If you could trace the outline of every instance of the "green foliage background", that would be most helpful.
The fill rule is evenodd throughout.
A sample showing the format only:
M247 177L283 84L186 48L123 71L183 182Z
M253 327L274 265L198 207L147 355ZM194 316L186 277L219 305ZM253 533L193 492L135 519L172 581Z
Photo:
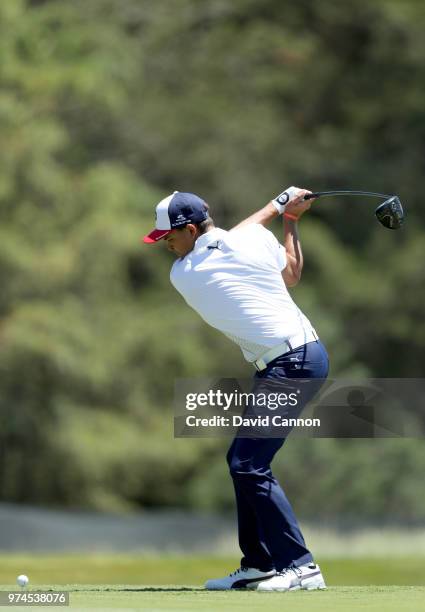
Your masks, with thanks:
M386 232L372 220L371 208L358 200L320 202L301 224L306 264L303 280L293 295L314 323L331 354L332 376L422 377L425 359L424 212L421 199L425 154L425 10L415 0L335 1L176 0L172 2L143 0L16 0L0 3L0 495L2 500L121 511L158 505L218 509L231 509L233 495L223 458L226 445L220 440L173 440L171 407L174 378L213 375L251 375L237 348L210 329L184 303L167 281L172 258L162 248L141 247L138 237L152 226L154 204L173 189L199 192L211 205L217 224L226 227L257 209L289 183L311 188L354 187L399 194L407 207L407 225L401 233ZM303 517L347 516L362 520L424 521L425 509L422 481L425 465L422 441L404 440L290 440L276 460L276 471Z

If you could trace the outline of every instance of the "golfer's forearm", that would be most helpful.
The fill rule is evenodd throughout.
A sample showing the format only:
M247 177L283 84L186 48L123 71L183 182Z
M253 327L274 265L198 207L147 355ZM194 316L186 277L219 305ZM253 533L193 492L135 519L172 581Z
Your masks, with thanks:
M286 218L284 218L284 245L288 258L288 265L293 276L299 280L300 279L303 266L303 257L300 240L298 234L297 222Z
M270 201L267 205L252 215L242 221L236 226L231 229L238 229L246 225L253 224L260 224L264 226L271 222L275 218L279 216L278 212Z

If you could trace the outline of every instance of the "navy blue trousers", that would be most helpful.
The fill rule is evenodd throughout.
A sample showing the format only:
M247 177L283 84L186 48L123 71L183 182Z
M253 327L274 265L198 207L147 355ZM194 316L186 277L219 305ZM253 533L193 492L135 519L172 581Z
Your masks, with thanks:
M306 545L293 510L283 490L272 473L270 464L275 454L283 445L285 438L246 438L236 437L226 455L235 490L237 509L239 544L243 555L240 565L267 571L273 569L280 571L286 567L302 565L314 560ZM328 374L329 362L326 350L321 341L314 341L281 356L270 362L265 370L255 373L255 387L268 381L272 383L281 381L289 391L297 388L297 383L291 379L309 379L303 381L302 400L297 408L298 414L307 403L319 390Z

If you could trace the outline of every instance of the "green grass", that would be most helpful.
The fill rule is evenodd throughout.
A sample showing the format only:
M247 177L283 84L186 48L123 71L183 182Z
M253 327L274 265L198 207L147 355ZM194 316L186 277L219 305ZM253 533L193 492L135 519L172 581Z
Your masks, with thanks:
M217 592L206 591L198 587L170 585L136 587L132 585L88 585L84 586L66 585L49 585L41 588L70 591L70 607L79 610L94 609L127 609L157 611L215 612L219 611L230 612L268 612L289 609L293 612L352 612L362 610L369 612L422 612L425 608L425 587L389 586L331 587L326 591L278 593L259 593L251 591L239 591ZM50 610L64 610L64 608L50 607Z
M425 583L422 575L423 559L377 559L319 560L329 587L325 592L258 593L249 591L207 592L201 586L207 578L223 575L237 566L237 560L228 558L200 557L105 555L65 555L61 556L43 555L0 555L0 579L3 590L17 589L13 583L18 574L25 573L29 576L31 590L69 590L71 608L83 610L87 608L165 611L212 612L223 611L266 612L290 608L290 612L349 612L360 610L375 612L425 611Z
M185 585L189 584L202 586L207 578L224 575L237 567L239 562L238 558L197 556L173 556L99 555L4 555L0 556L0 584L12 584L17 575L23 573L28 575L32 586L43 584L102 584L159 585L164 584ZM413 558L394 558L336 559L318 560L329 585L338 586L398 585L403 586L425 585L423 569L424 559Z

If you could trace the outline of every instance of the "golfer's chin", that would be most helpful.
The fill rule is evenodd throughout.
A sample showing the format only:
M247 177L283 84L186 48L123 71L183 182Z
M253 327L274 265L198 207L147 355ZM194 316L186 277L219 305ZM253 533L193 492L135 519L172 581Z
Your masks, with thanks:
M171 246L167 246L167 249L175 258L179 258L183 255Z

